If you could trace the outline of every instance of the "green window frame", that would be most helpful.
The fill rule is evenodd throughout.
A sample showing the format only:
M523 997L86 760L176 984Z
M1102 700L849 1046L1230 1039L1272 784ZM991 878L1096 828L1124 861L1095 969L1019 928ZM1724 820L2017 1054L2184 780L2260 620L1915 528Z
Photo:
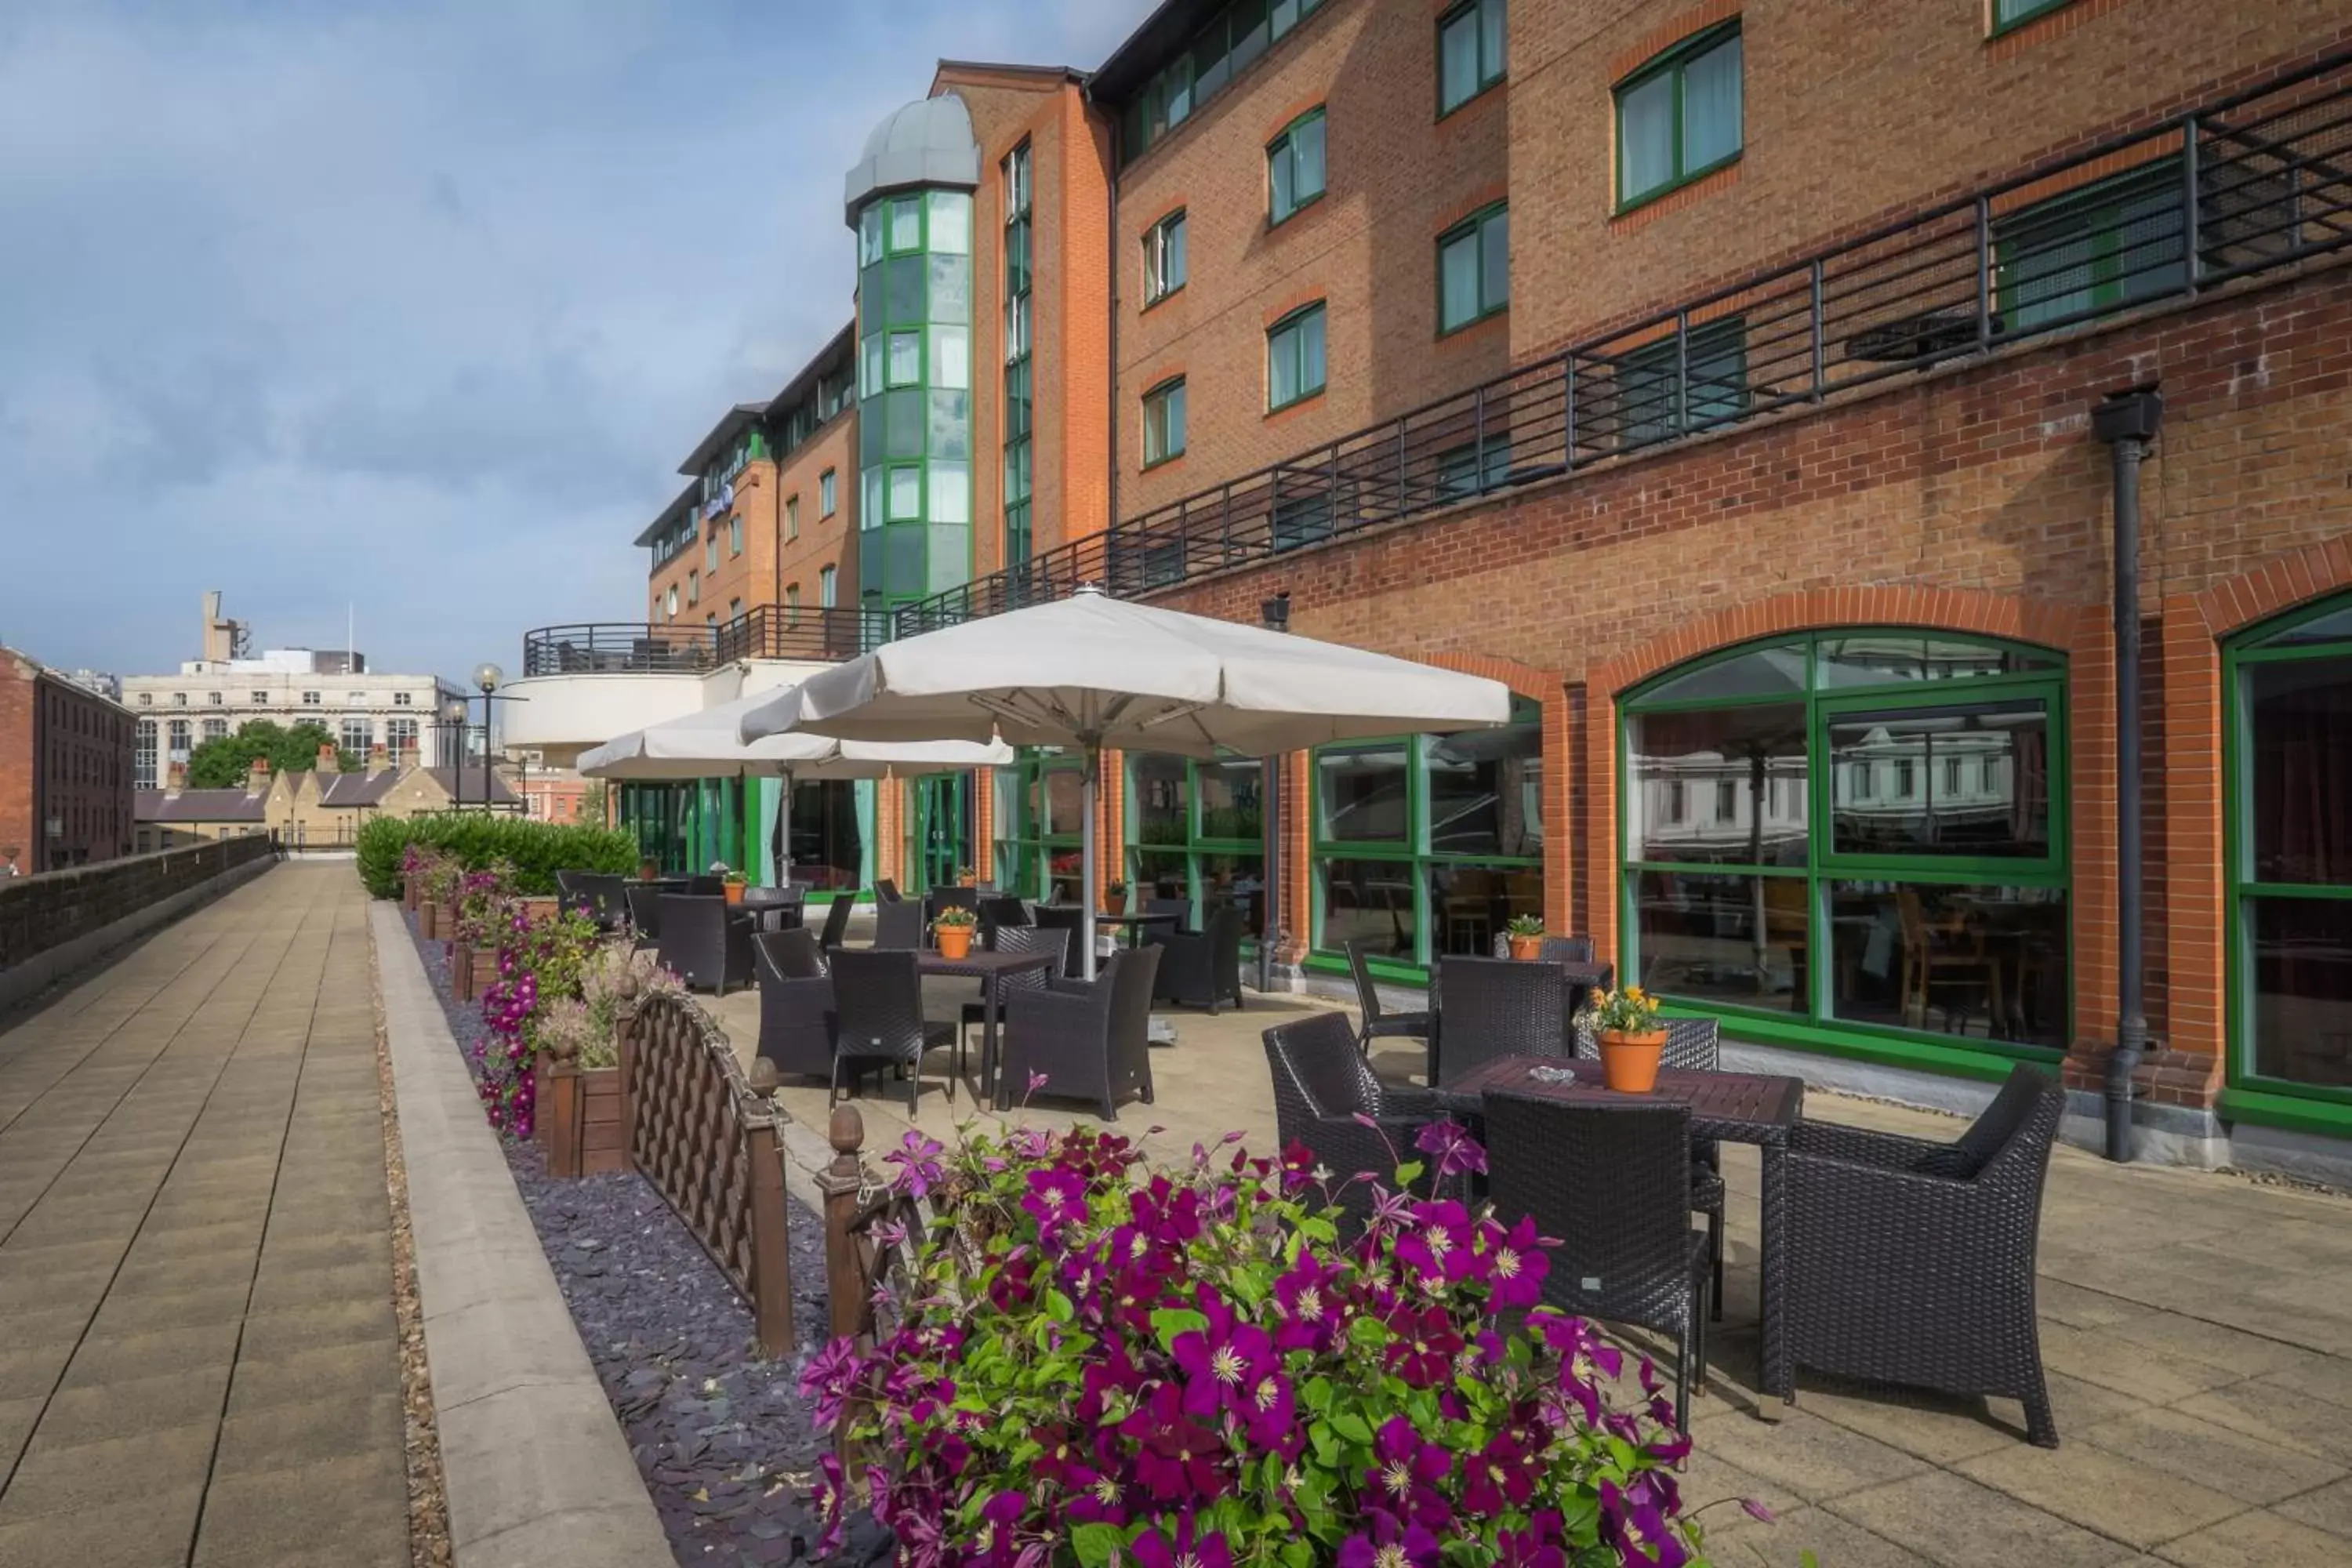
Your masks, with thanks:
M1507 72L1507 0L1466 0L1442 14L1437 24L1439 117L1447 115L1505 80Z
M2046 199L2000 217L1994 230L1997 269L1994 290L2001 331L2010 333L2039 331L2174 291L2188 282L2181 165L2175 157Z
M1127 880L1143 897L1183 897L1188 902L1187 923L1198 930L1210 906L1220 901L1239 901L1244 911L1244 946L1253 947L1263 924L1264 851L1260 761L1254 758L1224 758L1204 763L1160 753L1128 753L1125 827ZM1241 804L1212 807L1207 784L1213 780L1217 795ZM1182 798L1172 812L1164 797L1173 786Z
M729 535L729 552L730 557L741 555L743 547L743 522L740 512L730 516L728 526Z
M1186 210L1181 208L1159 219L1146 232L1142 243L1144 257L1144 305L1146 309L1184 288L1188 272Z
M1328 132L1325 107L1318 106L1295 118L1266 147L1268 187L1268 226L1279 226L1305 207L1320 199L1327 188Z
M1507 310L1509 303L1508 204L1497 201L1441 234L1436 243L1439 336L1448 335Z
M1990 37L1996 37L2032 21L2074 4L2075 0L1992 0Z
M2273 1041L2263 1037L2264 955L2260 940L2270 920L2286 921L2289 931L2268 959L2284 979L2324 984L2330 973L2344 974L2340 939L2352 931L2352 856L2328 829L2341 830L2337 795L2325 779L2330 757L2318 732L2279 738L2256 731L2257 715L2265 701L2294 698L2326 704L2335 685L2352 686L2352 594L2337 593L2249 627L2223 646L2225 955L2226 1113L2246 1120L2339 1135L2352 1132L2352 1070L2336 1081L2294 1075L2282 1059L2296 1050L2322 1052L2344 1036L2310 1014ZM2314 770L2306 788L2261 788L2266 741L2273 766L2283 771L2294 755ZM2302 856L2293 853L2294 814L2299 808L2306 819ZM2352 715L2322 709L2308 719L2352 725ZM2266 864L2260 837L2272 836ZM2288 993L2287 1005L2314 1000Z
M1005 214L1004 256L1003 352L1003 558L1007 565L1028 561L1032 549L1034 378L1032 350L1032 144L1024 139L1002 163Z
M1687 328L1679 341L1674 333L1621 357L1616 363L1618 437L1621 447L1631 448L1680 437L1743 417L1749 405L1745 320L1736 316Z
M838 490L837 469L827 468L820 475L820 519L828 519L835 515L837 510Z
M1627 76L1614 89L1616 212L1625 213L1737 161L1744 148L1744 58L1740 21L1736 17L1675 44Z
M1310 765L1310 966L1344 969L1343 943L1352 932L1390 947L1371 959L1375 973L1402 984L1423 984L1435 959L1447 952L1485 956L1511 917L1543 913L1542 773L1559 761L1543 756L1540 703L1515 696L1508 727L1462 737L1414 736L1335 744L1315 750ZM1336 798L1331 782L1354 762L1370 763L1375 783ZM1496 830L1492 846L1477 841L1478 806L1491 797ZM1476 795L1481 762L1496 768L1492 797Z
M1213 16L1185 48L1147 83L1126 107L1122 118L1119 153L1122 167L1134 161L1182 123L1324 4L1326 0L1237 0Z
M1267 330L1267 412L1274 413L1320 395L1327 384L1327 303L1319 300L1286 314Z
M1075 903L1082 893L1082 825L1078 814L1084 760L1074 752L1021 747L1013 765L995 770L992 822L997 885L1013 896L1044 900L1057 883L1066 901ZM1056 792L1066 796L1066 821L1051 810L1051 800Z
M1731 646L1669 668L1619 697L1616 760L1621 974L1647 985L1678 1013L1722 1017L1753 1038L1982 1078L1999 1077L2013 1060L2057 1061L2073 1037L2073 908L2066 658L2051 648L1919 627L1863 626L1779 636ZM1951 775L1937 745L1962 750L1988 795L1937 810L1935 791ZM1716 821L1725 795L1713 776L1736 762L1735 744L1750 748L1742 782L1752 806L1745 820ZM1679 929L1645 955L1644 898ZM1893 989L1893 1016L1872 1016L1866 989ZM1950 1033L1955 989L1970 1008ZM1946 1031L1927 1026L1940 995ZM1925 809L1906 813L1906 779ZM1981 1004L1986 1033L1967 1034ZM1663 739L1643 743L1654 721Z
M1145 393L1142 399L1143 468L1150 468L1184 455L1186 437L1186 382L1180 374L1162 382Z

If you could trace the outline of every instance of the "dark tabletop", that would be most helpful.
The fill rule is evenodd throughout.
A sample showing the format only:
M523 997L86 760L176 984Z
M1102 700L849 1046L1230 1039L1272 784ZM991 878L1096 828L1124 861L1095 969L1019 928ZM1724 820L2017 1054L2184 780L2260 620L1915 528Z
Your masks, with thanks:
M934 949L919 950L919 971L924 973L982 977L1051 966L1059 963L1059 955L1048 950L1024 952L990 951L974 947L963 958L949 959Z
M1563 1101L1603 1101L1639 1099L1690 1106L1693 1137L1765 1144L1782 1143L1801 1117L1803 1082L1792 1077L1661 1068L1652 1095L1625 1096L1602 1087L1601 1064L1594 1059L1512 1056L1486 1062L1438 1094L1441 1100L1468 1110L1487 1093L1502 1092ZM1572 1072L1573 1081L1558 1081L1532 1075L1536 1068Z
M1095 917L1098 924L1146 925L1162 923L1178 924L1181 917L1172 912L1150 912L1113 913L1098 911Z

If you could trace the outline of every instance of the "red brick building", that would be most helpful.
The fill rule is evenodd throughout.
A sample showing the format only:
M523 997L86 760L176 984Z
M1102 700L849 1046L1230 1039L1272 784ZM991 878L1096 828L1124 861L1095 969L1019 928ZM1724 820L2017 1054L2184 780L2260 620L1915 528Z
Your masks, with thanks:
M0 647L0 855L25 875L114 858L131 854L133 837L131 764L136 722L125 708L13 649Z

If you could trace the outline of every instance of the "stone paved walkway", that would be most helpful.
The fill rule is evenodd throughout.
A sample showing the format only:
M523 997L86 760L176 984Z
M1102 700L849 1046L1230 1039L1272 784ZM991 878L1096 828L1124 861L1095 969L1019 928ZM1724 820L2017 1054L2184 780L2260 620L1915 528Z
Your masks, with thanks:
M347 863L280 867L152 938L0 1040L0 1568L404 1568L409 1562L403 1421L363 892Z

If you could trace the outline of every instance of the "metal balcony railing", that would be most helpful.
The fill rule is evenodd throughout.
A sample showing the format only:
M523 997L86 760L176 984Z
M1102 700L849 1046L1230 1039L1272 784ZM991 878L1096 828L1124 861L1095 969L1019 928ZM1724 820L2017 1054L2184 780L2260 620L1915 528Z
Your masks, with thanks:
M830 661L851 658L881 638L865 634L865 616L856 610L798 608L771 605L757 606L724 624L589 623L541 628L525 634L524 676L611 673L695 673L745 658Z
M2344 54L2253 89L1714 291L1496 378L894 612L887 632L899 637L1062 595L1086 582L1132 596L1520 485L2151 304L2331 254L2352 241L2352 54Z

